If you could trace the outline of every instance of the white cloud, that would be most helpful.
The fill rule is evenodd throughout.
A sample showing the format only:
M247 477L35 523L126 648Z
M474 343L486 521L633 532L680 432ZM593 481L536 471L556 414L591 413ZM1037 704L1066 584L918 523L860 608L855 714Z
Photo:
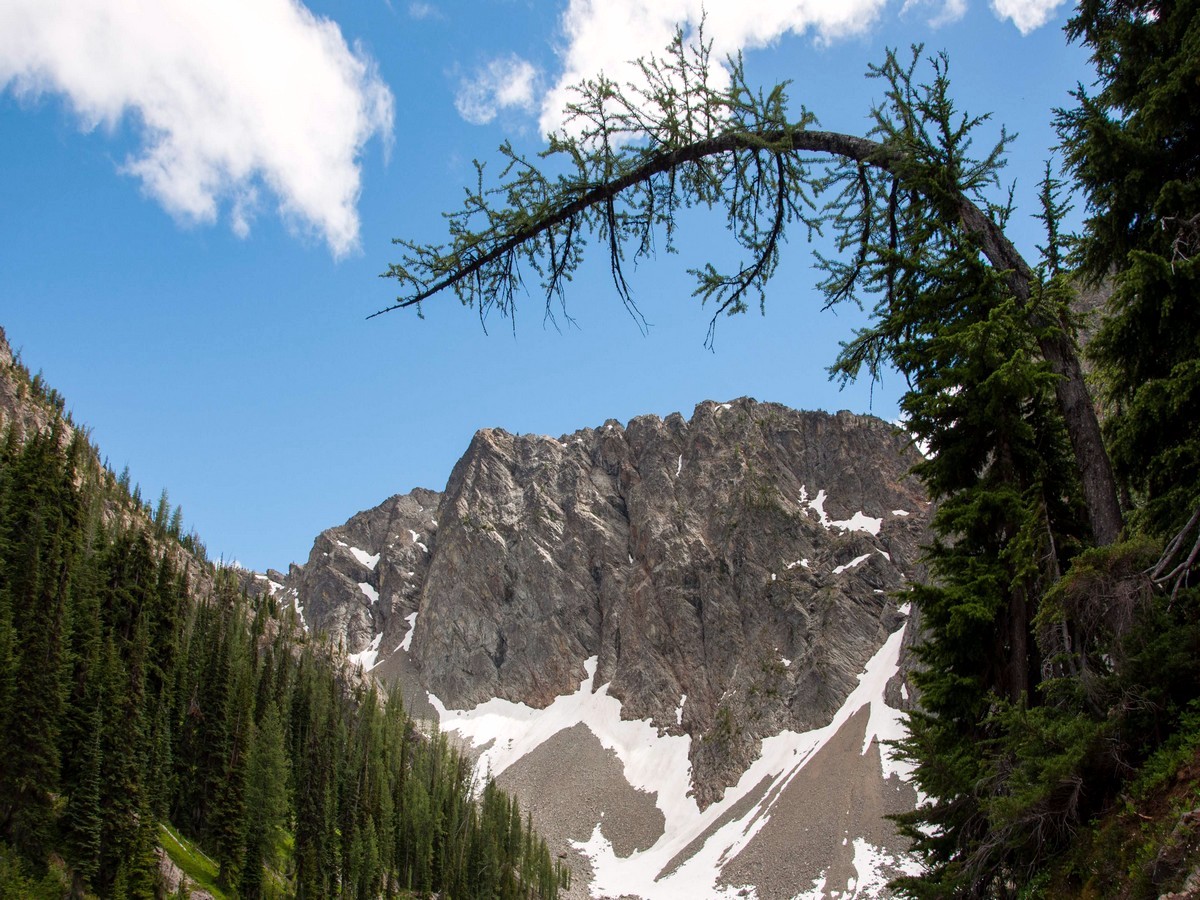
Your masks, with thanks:
M1046 24L1064 0L992 0L991 5L997 16L1003 19L1010 19L1024 36Z
M513 108L531 111L535 108L538 76L533 64L515 55L494 59L469 77L462 80L455 102L456 107L462 117L473 124L485 124L493 120L502 109Z
M808 35L823 43L862 33L877 23L889 0L661 0L652 4L646 0L571 0L562 17L561 77L541 100L540 125L545 133L563 126L563 109L572 98L571 87L602 73L619 84L638 81L638 72L629 61L662 53L679 25L692 35L703 18L706 39L712 40L714 59L721 60L740 51L768 45L787 34ZM1024 35L1046 23L1063 0L990 0L998 16L1011 19ZM928 23L933 28L953 23L965 15L968 0L904 0L902 12L928 7L932 13ZM713 74L719 80L722 71Z
M635 80L637 73L629 61L660 53L673 37L677 24L692 30L703 20L706 38L713 40L714 57L721 60L740 50L766 46L787 33L811 35L824 42L862 32L875 22L888 0L665 0L652 4L639 0L571 0L561 22L564 40L562 76L543 100L540 123L543 131L553 130L562 124L562 111L571 98L570 86L602 73L619 84Z
M358 244L359 153L376 133L390 141L394 98L361 48L348 47L336 23L318 17L294 0L7 0L0 5L0 87L24 96L64 94L86 128L115 125L126 118L137 123L142 144L122 167L172 214L186 221L213 222L225 205L235 234L246 236L262 193L272 194L288 227L320 236L337 257L352 251Z

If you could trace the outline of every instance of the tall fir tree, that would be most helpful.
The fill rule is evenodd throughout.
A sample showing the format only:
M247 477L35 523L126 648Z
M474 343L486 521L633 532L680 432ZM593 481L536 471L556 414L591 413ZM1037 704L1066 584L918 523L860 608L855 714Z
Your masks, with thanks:
M1110 410L1107 423L1114 462L1149 529L1162 536L1181 528L1200 504L1200 312L1200 129L1200 4L1195 0L1083 0L1068 25L1068 34L1091 52L1098 79L1093 89L1078 88L1075 106L1059 111L1058 124L1074 179L1087 201L1087 227L1076 249L1085 274L1095 283L1112 283L1111 311L1091 348L1099 364Z
M53 836L53 801L59 790L59 728L69 681L67 640L70 577L81 538L83 510L73 482L71 461L79 451L78 439L68 442L58 419L51 429L31 437L1 473L3 506L0 510L0 592L4 593L12 618L13 649L11 670L14 686L5 718L4 743L7 749L0 760L0 831L38 865L43 864Z
M104 765L102 727L106 702L103 663L103 631L98 583L100 576L94 555L82 560L73 584L70 685L61 733L62 763L62 789L65 801L60 824L66 858L74 870L75 890L78 895L95 885L100 874L101 829L103 824L101 785ZM97 520L93 525L92 546L101 545L107 540Z
M255 731L253 746L247 763L246 796L247 819L244 863L242 869L240 887L241 894L249 900L263 896L264 865L275 866L289 817L289 776L282 721L274 700L269 700L261 720Z

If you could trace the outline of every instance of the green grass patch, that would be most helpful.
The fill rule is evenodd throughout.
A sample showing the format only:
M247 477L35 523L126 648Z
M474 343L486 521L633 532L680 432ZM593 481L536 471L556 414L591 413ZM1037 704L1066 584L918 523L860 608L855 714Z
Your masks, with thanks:
M217 886L217 879L219 871L217 864L201 851L195 844L184 837L165 823L160 823L160 835L163 848L170 858L196 886L210 892L216 900L229 900L228 895Z

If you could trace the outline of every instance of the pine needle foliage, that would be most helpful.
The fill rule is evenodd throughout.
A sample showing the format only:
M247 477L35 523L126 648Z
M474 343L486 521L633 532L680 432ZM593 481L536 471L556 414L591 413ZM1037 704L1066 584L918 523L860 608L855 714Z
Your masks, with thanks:
M1117 412L1106 423L1115 465L1147 528L1164 539L1176 532L1200 504L1200 301L1200 73L1200 4L1192 0L1161 2L1086 0L1068 26L1068 33L1091 51L1099 79L1094 88L1077 87L1074 106L1058 111L1057 122L1074 180L1087 202L1087 227L1075 250L1082 272L1095 284L1106 280L1113 289L1112 310L1091 348L1098 365L1106 400Z
M691 206L721 209L731 235L744 252L743 262L730 272L707 265L695 271L697 297L715 306L714 317L744 312L752 300L765 301L764 286L775 271L788 226L795 221L816 229L815 193L819 180L800 155L792 153L791 133L816 123L806 111L794 120L783 84L765 95L750 89L739 60L733 60L727 86L711 59L711 46L701 32L694 42L679 32L662 56L639 62L642 84L621 86L602 76L578 85L564 132L550 136L548 148L536 158L523 157L507 142L500 147L501 166L497 184L488 184L486 166L476 161L477 183L466 190L462 209L447 215L450 243L436 245L397 240L406 253L386 274L412 293L390 308L414 306L447 288L486 318L492 310L511 317L525 286L523 267L538 279L548 319L568 315L565 288L581 263L590 237L606 250L615 291L629 312L641 320L626 274L627 266L660 250L675 252L678 214Z

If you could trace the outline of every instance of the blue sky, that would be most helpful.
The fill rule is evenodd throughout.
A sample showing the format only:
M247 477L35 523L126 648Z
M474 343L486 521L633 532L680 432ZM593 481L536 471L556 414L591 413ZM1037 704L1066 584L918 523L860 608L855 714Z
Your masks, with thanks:
M821 314L810 249L797 229L769 294L766 312L721 321L712 353L703 346L710 312L698 307L685 271L729 246L717 217L689 216L679 253L640 265L631 283L651 328L644 336L620 306L602 264L580 274L568 298L577 328L546 327L536 296L519 310L515 326L493 319L485 335L475 314L449 296L426 303L424 321L405 311L365 320L394 299L393 282L378 277L398 256L392 238L441 239L441 212L458 204L474 158L488 160L505 137L529 153L539 150L565 83L654 48L676 20L694 23L701 3L579 0L463 2L234 0L135 2L131 0L4 0L0 18L0 323L27 364L63 393L118 472L126 464L148 498L165 487L213 554L259 569L305 561L314 535L391 495L418 486L440 489L477 427L555 435L645 413L690 412L697 402L746 396L801 407L895 415L898 383L837 389L824 372L859 319L851 310ZM1009 161L1019 206L1013 236L1031 256L1038 232L1030 216L1041 166L1052 146L1051 111L1088 72L1084 55L1061 36L1069 7L1044 0L951 0L947 4L858 0L708 2L707 30L721 53L743 49L752 81L792 80L791 94L831 129L862 132L875 86L861 75L889 46L946 49L960 102L1021 134Z

